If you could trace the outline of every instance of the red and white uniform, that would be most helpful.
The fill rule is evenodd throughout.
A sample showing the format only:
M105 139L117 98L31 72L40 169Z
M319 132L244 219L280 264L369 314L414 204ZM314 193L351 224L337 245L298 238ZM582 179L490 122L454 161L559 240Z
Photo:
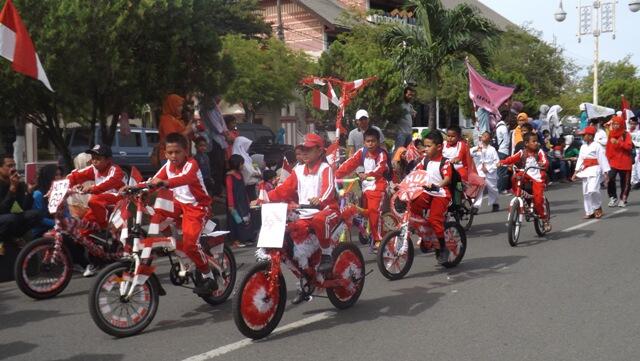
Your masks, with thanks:
M92 165L82 169L72 171L67 177L70 182L70 187L89 181L94 181L95 185L91 187L88 191L91 195L88 202L89 210L84 216L83 220L97 223L102 228L106 228L108 219L108 214L107 205L114 205L118 202L119 198L117 191L127 183L127 176L118 165L113 164L104 171L102 173Z
M502 164L508 165L513 164L519 164L521 168L534 167L539 167L546 169L549 164L548 160L545 154L541 149L536 152L532 152L526 149L522 149L511 156L499 162ZM544 178L544 171L540 171L539 169L529 169L525 175L525 177L532 181L532 186L534 205L537 214L544 219L546 218L546 213L544 205L544 191L546 186Z
M338 223L338 205L335 192L333 171L326 162L319 161L316 165L310 166L303 164L295 166L292 173L283 183L267 193L267 202L295 202L301 205L310 205L309 198L320 198L320 210L312 209L300 210L300 219L286 225L295 243L304 242L308 234L303 231L312 227L323 251L329 249L331 245L330 236L331 229ZM299 232L291 232L291 230L302 230Z
M168 218L177 219L182 218L182 242L177 243L177 248L191 258L200 272L206 273L210 271L206 258L200 247L198 240L209 215L209 207L212 201L206 190L201 172L195 159L190 158L179 168L169 161L156 173L155 178L166 180L167 186L173 193L173 204L169 207L161 202L156 204L155 212L150 221L149 234L157 234L160 230L160 223Z
M462 180L466 181L469 167L469 164L467 164L468 158L469 148L466 142L460 140L454 145L450 145L448 141L444 142L443 146L442 155L445 158L449 160L456 159L460 161L453 165L456 171L459 173Z
M429 215L426 222L431 226L436 236L440 239L444 238L444 230L445 216L451 200L451 196L449 186L445 186L436 191L425 191L417 198L412 201L410 206L411 210L414 214L419 216L424 210L429 209ZM427 184L437 185L441 184L445 177L452 177L453 167L449 161L442 162L443 156L437 156L427 162L426 167L423 161L414 168L427 171Z
M602 198L600 190L600 185L603 175L609 172L610 166L603 147L598 143L593 141L589 144L582 144L576 164L576 177L581 178L583 187L584 205L586 215L592 215L597 209L601 208L602 202Z
M369 211L367 213L374 241L378 241L382 240L380 219L381 215L381 204L385 194L388 184L384 176L388 169L388 158L387 153L381 150L366 151L363 163L363 149L360 149L339 167L336 173L336 178L343 178L353 172L359 167L364 166L364 174L368 177L372 177L376 180L362 180L363 200L363 207Z

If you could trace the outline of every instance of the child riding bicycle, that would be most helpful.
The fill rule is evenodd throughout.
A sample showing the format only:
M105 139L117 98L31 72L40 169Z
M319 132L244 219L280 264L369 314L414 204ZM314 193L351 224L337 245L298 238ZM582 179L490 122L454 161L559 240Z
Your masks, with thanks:
M303 144L301 156L303 163L295 166L292 173L284 182L266 194L266 199L255 202L295 202L301 205L308 205L317 206L319 209L303 209L299 211L300 218L287 224L287 231L293 241L295 254L310 249L306 244L309 234L309 229L313 230L321 248L321 258L318 271L324 273L331 270L332 262L331 255L332 251L331 230L339 223L338 207L334 186L334 176L331 168L324 158L324 140L318 135L310 133L305 136ZM293 303L299 303L304 299L300 292ZM311 257L308 253L305 257Z
M428 161L420 163L416 168L424 170L428 173L427 188L432 188L432 190L423 190L422 194L411 203L411 211L414 216L421 217L423 212L428 209L429 213L427 220L438 240L440 247L440 252L438 255L438 263L443 264L447 262L449 258L449 251L445 243L444 231L445 215L451 202L451 193L449 187L452 180L453 167L449 161L445 159L442 153L443 145L443 138L440 132L435 131L428 134L424 140L425 151Z
M549 221L548 221L544 204L544 193L546 186L545 180L547 167L549 163L545 154L539 147L537 134L533 133L528 133L523 135L524 149L520 150L513 155L499 162L500 166L517 164L522 169L530 168L524 175L525 179L531 182L532 186L534 209L539 218L543 220L543 225L546 233L552 229ZM511 183L516 184L516 182Z
M355 171L359 167L363 167L365 170L357 175L362 180L362 188L364 199L363 206L367 211L374 246L377 250L382 239L380 218L382 213L381 206L388 184L384 174L390 171L387 165L388 159L388 155L386 151L380 148L380 134L376 128L369 128L364 133L364 147L358 150L345 162L340 166L336 172L336 178L343 178ZM366 180L371 177L376 178L373 180Z
M210 294L218 288L218 284L208 264L207 259L200 246L199 238L203 228L208 219L211 199L207 192L201 173L196 160L188 156L188 141L184 136L178 133L170 133L166 138L165 154L167 161L164 165L148 183L151 187L166 187L173 190L173 201L170 207L154 208L155 213L150 220L149 234L160 233L160 225L167 218L178 219L182 216L182 223L181 227L183 232L182 241L177 244L177 248L183 252L195 263L196 267L203 277L202 284L196 286L192 292L201 295Z

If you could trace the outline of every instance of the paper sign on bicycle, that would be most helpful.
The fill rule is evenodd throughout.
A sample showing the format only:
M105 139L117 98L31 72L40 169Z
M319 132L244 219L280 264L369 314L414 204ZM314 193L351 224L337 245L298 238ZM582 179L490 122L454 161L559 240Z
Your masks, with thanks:
M282 248L283 244L286 225L287 213L287 203L267 203L262 205L261 213L262 217L262 224L258 240L257 247L264 248Z
M48 205L48 209L50 213L55 213L57 210L60 204L63 200L69 188L70 181L67 179L55 181L53 181L49 197Z

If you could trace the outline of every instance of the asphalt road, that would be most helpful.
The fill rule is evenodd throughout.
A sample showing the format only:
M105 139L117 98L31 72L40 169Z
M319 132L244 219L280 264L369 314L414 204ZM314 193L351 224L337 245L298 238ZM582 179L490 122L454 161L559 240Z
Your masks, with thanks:
M440 360L636 360L640 358L640 312L637 301L640 296L640 267L637 259L640 254L638 192L633 192L627 209L605 209L606 219L586 222L582 219L582 200L579 185L553 185L547 193L551 201L553 231L545 238L537 238L531 223L524 226L519 247L513 249L506 243L506 212L487 213L486 205L468 235L469 245L465 259L456 269L439 269L433 255L418 255L406 279L390 282L381 276L371 255L364 249L368 270L375 270L368 276L360 301L352 308L338 313L326 299L320 298L298 306L288 305L279 329L267 339L257 342L247 340L237 330L231 317L230 302L217 307L206 305L189 290L168 285L165 265L161 269L168 295L161 298L156 318L144 333L131 338L115 339L101 332L92 322L87 307L87 295L91 280L75 276L67 290L53 300L34 301L19 292L14 283L0 284L0 359L25 360L213 360ZM252 250L237 251L241 274L253 263ZM295 293L293 279L287 274L289 297ZM502 207L506 206L509 197L501 196Z

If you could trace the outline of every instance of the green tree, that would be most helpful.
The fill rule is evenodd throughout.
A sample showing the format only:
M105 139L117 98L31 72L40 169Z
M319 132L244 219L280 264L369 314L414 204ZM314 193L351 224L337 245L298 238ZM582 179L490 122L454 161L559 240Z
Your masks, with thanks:
M291 50L283 43L274 38L270 38L265 40L247 39L239 35L228 35L223 38L223 53L231 59L237 70L236 76L228 86L224 99L232 103L242 103L248 123L253 121L257 109L265 107L281 107L295 98L295 90L302 78L312 72L312 63L304 53Z
M16 0L16 4L30 31L55 93L49 93L39 83L10 73L7 66L3 66L0 76L3 86L0 95L7 106L2 109L2 118L26 118L45 131L60 153L69 161L69 154L62 137L61 120L83 120L93 125L98 123L102 130L103 141L110 144L117 126L118 115L123 111L133 112L143 103L158 104L167 93L199 92L209 94L222 93L234 73L229 59L221 55L222 44L217 34L239 31L268 31L268 26L254 11L258 9L255 0L234 1L228 0L190 0L176 1L118 0L92 3L91 7L81 0L58 1L52 0Z
M483 68L490 64L490 52L489 41L500 32L492 22L481 16L476 8L464 3L450 10L445 9L440 0L409 0L409 7L415 7L416 26L400 24L394 26L385 33L383 40L388 52L392 52L400 55L397 59L398 66L406 66L408 76L412 77L427 84L430 90L429 124L430 128L435 128L435 116L436 100L441 83L443 68L453 60L461 60L468 56L473 56Z

